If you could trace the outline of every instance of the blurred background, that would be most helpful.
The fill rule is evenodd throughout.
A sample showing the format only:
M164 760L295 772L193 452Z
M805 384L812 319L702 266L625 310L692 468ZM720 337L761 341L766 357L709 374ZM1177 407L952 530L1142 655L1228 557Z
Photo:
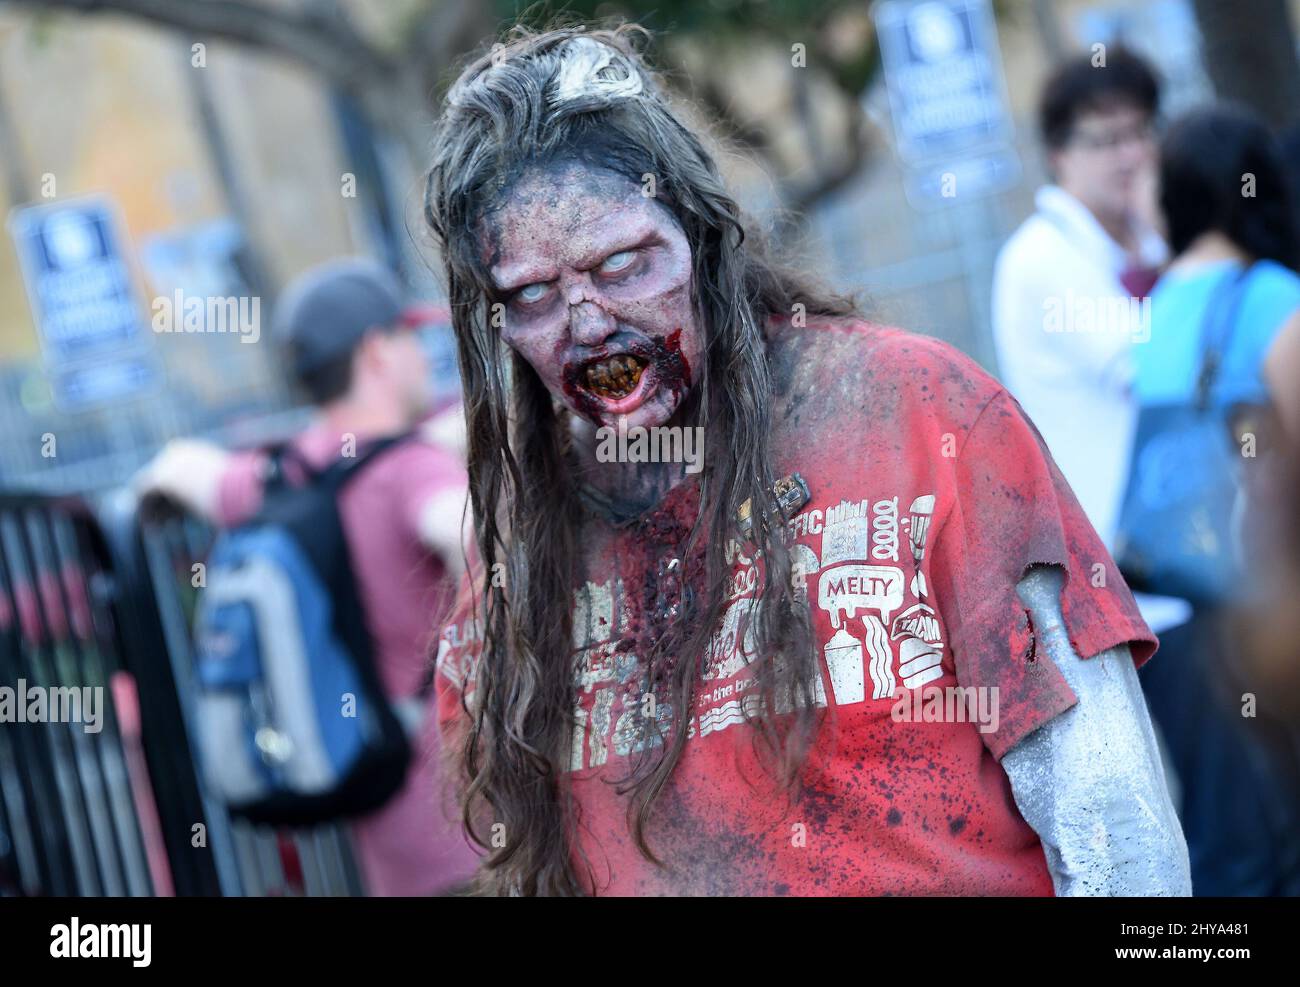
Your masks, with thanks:
M369 255L393 270L424 308L422 335L439 401L455 399L455 357L421 209L422 176L436 102L464 57L521 15L518 3L469 0L0 0L0 208L8 217L0 245L0 607L8 638L1 676L109 687L109 727L93 738L73 728L58 737L0 726L0 894L327 894L365 891L340 828L275 833L228 819L199 782L187 740L188 625L194 604L188 568L212 534L195 519L143 522L122 486L172 437L203 436L229 447L252 447L295 432L309 414L278 368L267 329L278 294L295 275L338 255ZM923 71L925 39L898 33L912 3L704 0L678 3L567 3L576 17L626 16L658 32L654 57L695 121L718 137L733 187L776 244L840 287L862 292L873 318L950 341L996 374L991 292L998 249L1033 209L1034 191L1048 179L1034 115L1043 78L1068 55L1121 42L1147 58L1162 78L1162 118L1218 97L1243 101L1279 131L1300 119L1299 0L940 0L963 34L944 46L945 67ZM233 299L241 330L207 328L211 309L195 312L185 331L155 331L155 314L186 299ZM963 194L944 195L944 175L955 175Z

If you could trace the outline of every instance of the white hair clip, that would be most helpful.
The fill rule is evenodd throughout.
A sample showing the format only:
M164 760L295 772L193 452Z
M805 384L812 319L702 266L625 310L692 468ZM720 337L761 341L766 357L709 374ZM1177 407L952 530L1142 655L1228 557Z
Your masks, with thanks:
M576 37L565 43L559 51L560 64L551 88L550 100L553 105L584 97L594 96L614 99L640 95L644 88L642 76L632 63L614 48L587 37Z

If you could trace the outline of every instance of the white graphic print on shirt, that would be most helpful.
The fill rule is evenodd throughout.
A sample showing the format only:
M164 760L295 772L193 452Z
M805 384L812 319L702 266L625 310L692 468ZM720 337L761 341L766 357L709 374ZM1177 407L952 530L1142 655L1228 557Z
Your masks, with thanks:
M798 543L791 548L796 589L827 614L833 632L821 649L831 690L828 698L819 678L812 701L819 706L893 700L898 688L917 689L942 676L943 644L938 616L922 570L935 497L927 494L910 500L897 496L805 510L788 523ZM619 648L628 631L623 580L613 579L600 584L589 582L574 594L574 625L576 706L571 771L599 767L613 756L625 757L642 749L644 717L654 716L665 735L672 725L672 706L647 690L639 656ZM745 721L743 702L758 702L747 690L753 681L739 674L754 657L754 644L747 614L757 590L758 569L735 541L726 555L734 567L724 617L705 655L703 681L714 688L701 694L687 733L691 741ZM788 695L776 697L776 713L790 712L794 707ZM853 620L861 619L862 637L853 631ZM661 742L650 732L651 746Z

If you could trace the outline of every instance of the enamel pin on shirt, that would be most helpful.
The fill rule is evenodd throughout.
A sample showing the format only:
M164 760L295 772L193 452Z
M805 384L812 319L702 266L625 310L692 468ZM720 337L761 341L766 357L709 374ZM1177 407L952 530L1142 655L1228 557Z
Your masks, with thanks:
M775 483L772 489L783 519L787 519L792 516L810 500L811 495L808 485L799 473L793 473L782 478ZM743 538L751 539L753 530L752 515L752 500L748 499L740 505L736 515L736 520Z

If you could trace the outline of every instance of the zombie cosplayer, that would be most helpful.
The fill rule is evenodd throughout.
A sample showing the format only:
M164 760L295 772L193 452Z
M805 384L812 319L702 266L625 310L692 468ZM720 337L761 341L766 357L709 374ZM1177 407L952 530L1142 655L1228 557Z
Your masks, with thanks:
M521 35L469 67L448 95L427 187L427 217L443 248L466 397L470 477L480 575L438 653L443 740L462 777L465 821L484 848L483 889L510 894L1188 894L1186 849L1169 801L1134 670L1157 646L1112 562L1017 402L971 361L941 342L864 322L850 304L766 260L699 138L676 117L624 31Z

